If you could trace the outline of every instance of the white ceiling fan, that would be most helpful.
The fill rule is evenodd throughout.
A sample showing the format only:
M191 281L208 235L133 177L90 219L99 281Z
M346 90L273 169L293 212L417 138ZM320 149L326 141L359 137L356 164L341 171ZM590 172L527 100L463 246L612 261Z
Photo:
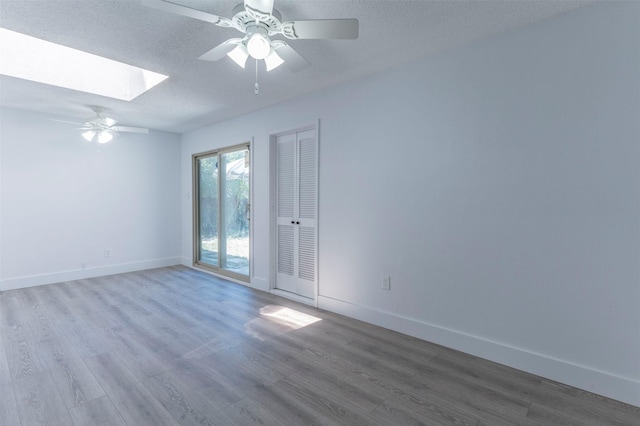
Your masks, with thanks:
M117 121L103 115L103 109L99 107L91 107L96 114L96 116L83 123L72 122L52 119L52 120L66 123L75 124L81 126L78 129L83 131L82 135L87 141L91 142L106 143L110 141L121 132L144 133L148 133L150 129L137 127L123 126L116 126Z
M283 22L280 14L274 7L274 0L246 0L233 9L233 17L229 19L164 0L143 1L145 6L208 22L221 27L234 28L245 34L243 38L233 38L226 41L200 56L200 60L216 61L227 55L244 69L249 56L257 60L264 60L268 72L283 63L294 72L300 71L311 64L283 40L272 40L271 37L281 35L289 39L358 39L359 25L358 19L326 19L287 21Z

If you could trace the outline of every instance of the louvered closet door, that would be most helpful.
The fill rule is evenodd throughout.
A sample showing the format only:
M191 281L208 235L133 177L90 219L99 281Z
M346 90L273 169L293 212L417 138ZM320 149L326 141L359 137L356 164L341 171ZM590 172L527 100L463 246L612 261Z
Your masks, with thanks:
M317 272L316 250L317 202L317 151L315 131L310 130L277 137L277 189L276 270L276 288L308 298L314 298L314 291Z

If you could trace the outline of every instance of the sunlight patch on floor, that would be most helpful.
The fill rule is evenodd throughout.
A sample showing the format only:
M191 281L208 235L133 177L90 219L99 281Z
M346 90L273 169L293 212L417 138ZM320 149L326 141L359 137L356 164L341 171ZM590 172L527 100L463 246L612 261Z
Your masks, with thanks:
M286 307L274 305L268 305L260 309L260 314L269 320L289 327L292 329L298 329L307 326L322 320L320 318Z

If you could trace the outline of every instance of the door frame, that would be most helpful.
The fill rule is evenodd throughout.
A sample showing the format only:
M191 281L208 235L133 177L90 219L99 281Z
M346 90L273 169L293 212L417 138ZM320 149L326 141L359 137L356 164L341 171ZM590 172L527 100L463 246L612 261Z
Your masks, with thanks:
M237 144L214 149L198 153L193 153L191 163L192 169L192 267L232 281L244 285L251 285L253 274L254 241L253 216L253 188L254 184L253 179L253 147L254 141L252 137L249 141ZM198 261L199 243L199 183L197 162L199 158L209 156L218 156L227 152L232 152L246 146L249 152L249 267L249 272L247 276L216 266L203 263ZM220 205L219 201L217 206L218 234L220 231L220 220L221 216ZM219 178L218 183L218 196L220 196L220 187L221 183Z
M269 274L269 291L274 294L316 307L318 306L319 286L319 201L319 178L320 174L319 167L320 163L319 154L319 137L320 119L286 129L269 132L269 237L270 241L269 260L270 269ZM276 288L276 281L277 239L276 235L277 225L277 193L276 189L277 185L277 137L285 135L310 130L314 131L316 144L316 180L315 184L316 196L316 207L315 215L316 219L315 234L315 277L313 295L313 299L301 296L285 291Z

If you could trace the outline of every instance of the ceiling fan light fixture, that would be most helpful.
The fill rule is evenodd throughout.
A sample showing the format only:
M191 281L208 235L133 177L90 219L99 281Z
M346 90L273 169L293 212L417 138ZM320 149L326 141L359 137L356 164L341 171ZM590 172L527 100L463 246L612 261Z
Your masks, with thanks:
M113 135L107 131L100 131L98 134L98 143L105 144L103 143L107 143L113 139Z
M263 60L265 60L266 68L267 71L270 71L276 68L281 65L285 61L276 53L275 49L271 49L271 51L268 56Z
M237 63L240 67L244 68L247 60L249 56L249 54L245 45L241 43L234 49L227 54L227 56Z
M88 130L88 131L82 133L82 135L84 138L86 140L90 142L92 141L96 134L96 132L92 130Z
M257 60L265 59L269 55L271 51L271 44L268 38L264 35L259 32L255 32L257 33L252 34L247 43L247 48L249 55L253 58Z

